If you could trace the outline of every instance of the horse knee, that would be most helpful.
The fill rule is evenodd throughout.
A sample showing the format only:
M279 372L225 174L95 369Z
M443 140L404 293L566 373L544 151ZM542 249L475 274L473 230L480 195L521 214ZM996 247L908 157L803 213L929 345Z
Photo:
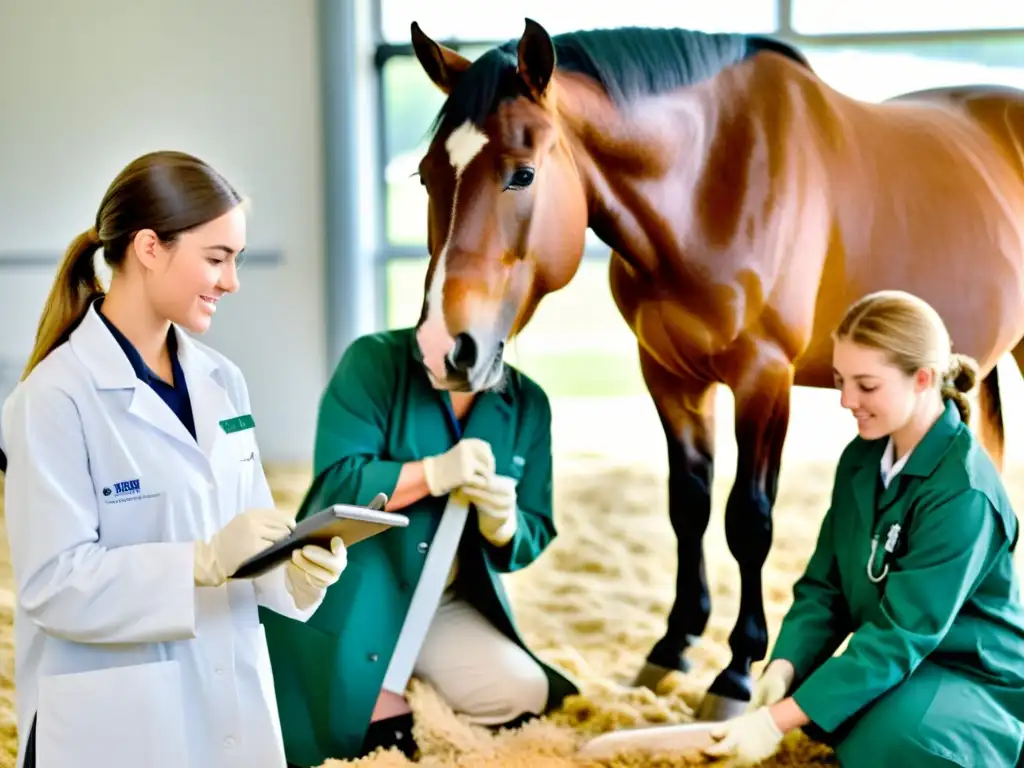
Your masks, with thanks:
M710 522L711 508L710 470L690 463L683 466L670 468L669 485L669 505L670 522L677 535L701 537Z
M765 491L755 488L744 489L735 484L726 505L725 520L725 530L727 545L739 564L757 566L763 564L767 557L771 544L773 527L772 522L772 503Z

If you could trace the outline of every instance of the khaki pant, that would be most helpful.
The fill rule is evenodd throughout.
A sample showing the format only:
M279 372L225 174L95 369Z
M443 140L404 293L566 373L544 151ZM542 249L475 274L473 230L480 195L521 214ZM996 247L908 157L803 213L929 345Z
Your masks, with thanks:
M443 697L456 713L466 716L476 724L490 726L506 723L525 713L539 714L544 708L548 695L548 679L541 666L491 624L474 608L447 589L441 599L440 604L425 638L413 671L414 676L428 683Z

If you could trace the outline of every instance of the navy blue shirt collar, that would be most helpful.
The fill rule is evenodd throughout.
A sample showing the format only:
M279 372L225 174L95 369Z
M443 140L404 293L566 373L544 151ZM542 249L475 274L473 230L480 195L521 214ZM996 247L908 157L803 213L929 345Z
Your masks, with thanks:
M158 382L168 384L151 369L147 366L134 344L101 312L103 297L96 300L97 313L123 350L138 378L149 385ZM178 384L179 369L177 358L177 338L174 328L170 328L167 339L168 349L174 371L175 380L172 384Z
M167 340L168 349L172 367L172 382L165 381L147 366L138 350L132 343L101 311L103 297L96 300L95 308L98 314L127 357L138 379L153 389L176 415L192 436L196 437L194 420L188 388L178 355L178 340L174 327L169 329Z

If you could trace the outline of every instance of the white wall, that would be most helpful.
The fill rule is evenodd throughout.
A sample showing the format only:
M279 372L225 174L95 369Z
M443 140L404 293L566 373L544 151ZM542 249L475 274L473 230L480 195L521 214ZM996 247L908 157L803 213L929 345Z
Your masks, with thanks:
M212 331L204 338L237 362L248 377L259 434L267 460L307 460L312 449L317 400L324 384L323 245L321 206L321 128L315 0L0 0L0 398L20 371L60 253L71 238L91 225L103 191L120 168L135 156L161 147L189 151L212 163L253 201L248 248L282 255L278 265L242 267L242 291L222 304ZM39 260L11 264L17 253Z

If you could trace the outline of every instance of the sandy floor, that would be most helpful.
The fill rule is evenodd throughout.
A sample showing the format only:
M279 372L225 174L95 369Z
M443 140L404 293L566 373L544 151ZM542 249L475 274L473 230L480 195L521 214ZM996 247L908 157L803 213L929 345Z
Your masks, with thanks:
M728 659L727 634L737 607L737 570L725 545L721 515L732 467L723 465L715 489L715 515L708 533L709 576L714 592L713 617L703 646L694 653L697 669L690 677L670 679L659 695L620 686L641 664L644 653L661 632L671 599L675 560L674 541L667 519L663 463L560 455L556 482L558 539L533 567L508 579L520 625L529 641L546 658L574 673L584 684L585 694L552 718L496 737L465 726L424 689L417 689L413 704L420 716L417 737L426 752L423 765L480 768L487 766L528 766L539 768L578 765L568 758L580 734L638 723L680 722L690 719L697 695ZM792 460L785 466L777 510L775 544L766 567L768 615L772 637L787 607L792 583L808 558L827 501L834 459L820 463ZM0 540L0 740L0 767L13 766L15 743L13 711L11 623L13 600L7 542ZM826 764L827 752L798 737L790 742L770 765L813 766ZM307 482L306 470L277 467L272 471L274 491L283 505L295 505ZM1006 472L1012 498L1024 502L1024 465L1015 464ZM363 762L383 768L408 764L402 756L380 753ZM685 761L655 762L626 758L619 765L653 766L684 765ZM663 447L655 445L652 451L663 455Z

